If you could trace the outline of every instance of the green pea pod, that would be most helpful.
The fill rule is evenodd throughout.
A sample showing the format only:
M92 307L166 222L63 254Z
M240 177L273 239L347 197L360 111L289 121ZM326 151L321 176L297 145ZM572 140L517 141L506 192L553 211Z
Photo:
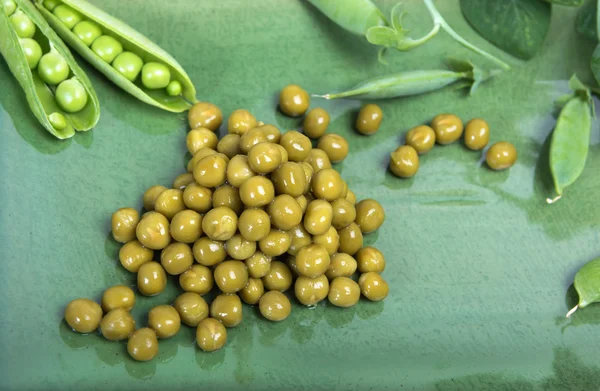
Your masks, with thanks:
M466 86L470 86L472 94L485 77L484 73L468 61L451 60L450 65L455 70L422 70L405 72L379 77L365 81L346 91L342 92L315 96L327 99L336 99L340 98L355 99L384 99L401 97L415 95L430 92L442 88L459 81L466 81Z
M579 301L577 305L568 312L566 316L568 317L574 313L577 309L586 307L590 304L600 301L600 256L584 265L576 274L574 280L574 286L579 296Z
M557 198L547 201L552 202L561 197L565 188L575 182L584 169L589 147L593 109L590 92L574 75L570 80L569 84L574 93L568 100L562 98L566 102L560 113L551 141L550 152L550 170L553 177Z
M91 129L97 123L100 113L98 98L86 74L77 64L69 50L29 0L13 0L21 11L31 19L37 28L34 38L42 47L44 52L56 51L66 60L71 72L82 84L88 95L88 100L84 108L76 113L67 113L58 106L53 92L37 73L29 68L23 49L8 17L4 11L3 2L0 2L0 52L5 59L11 71L25 92L28 103L33 113L41 124L53 135L61 140L72 137L76 130L83 131Z
M139 56L145 62L158 62L167 65L172 77L182 85L182 94L175 96L170 96L165 89L159 89L153 90L144 88L139 77L136 82L132 82L118 72L108 63L103 60L70 30L52 13L45 8L42 0L36 0L35 4L50 24L68 44L91 64L113 82L124 90L145 103L173 112L182 112L189 109L193 103L197 102L195 89L188 75L177 61L165 51L146 37L119 19L115 18L84 0L63 0L62 2L79 12L86 18L98 24L104 34L111 36L119 41L125 50L132 52Z
M391 13L391 23L387 20L378 7L369 0L307 0L331 20L346 30L354 34L365 37L369 43L387 48L394 48L400 51L408 51L425 43L435 36L440 31L440 24L435 24L430 32L421 38L415 39L407 36L408 31L402 27L402 19L406 14L402 9L402 3L396 4ZM383 53L380 51L380 60Z

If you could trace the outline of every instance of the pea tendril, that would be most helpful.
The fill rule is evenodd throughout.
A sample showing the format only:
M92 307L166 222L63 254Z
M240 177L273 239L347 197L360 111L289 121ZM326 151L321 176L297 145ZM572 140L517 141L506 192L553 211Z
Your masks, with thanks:
M423 0L428 9L434 21L434 25L439 25L443 29L455 40L459 43L473 51L494 62L500 66L503 70L509 70L510 66L506 63L498 58L487 52L475 46L463 38L457 33L452 29L442 16L434 5L432 0Z

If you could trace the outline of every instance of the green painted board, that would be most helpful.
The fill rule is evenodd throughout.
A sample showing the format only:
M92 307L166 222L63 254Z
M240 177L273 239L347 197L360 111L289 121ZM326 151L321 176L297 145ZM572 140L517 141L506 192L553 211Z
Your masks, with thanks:
M579 39L572 27L577 10L556 6L549 36L539 56L481 87L473 98L451 89L420 97L380 102L385 117L381 130L371 138L358 135L351 128L360 103L313 101L332 113L331 130L348 138L352 155L337 167L359 198L375 197L384 205L388 218L380 231L365 238L384 252L389 262L384 274L391 286L390 296L382 303L362 302L353 309L341 310L322 304L312 311L295 305L289 320L274 325L260 318L254 308L244 307L244 323L230 331L226 349L208 355L196 349L193 330L185 329L175 338L161 342L159 357L150 363L134 363L126 354L125 345L70 332L61 319L65 303L78 296L98 298L106 286L134 281L116 262L118 247L109 236L110 214L121 206L141 207L141 193L152 184L168 185L184 170L186 114L171 114L141 103L108 82L100 73L80 61L96 87L103 111L96 129L63 142L50 138L25 106L25 98L4 62L0 62L0 258L3 267L0 276L0 389L116 389L265 389L596 390L600 376L597 347L600 336L600 305L592 305L566 321L563 317L574 298L568 288L578 267L600 254L600 209L598 205L600 154L598 123L594 122L592 145L585 172L558 203L546 206L545 198L553 195L547 155L554 99L566 92L568 79L574 71L586 82L593 82L588 66L594 42ZM403 70L441 67L445 55L465 55L482 62L443 33L425 46L408 53L389 53L387 67L377 63L377 50L344 32L301 0L143 1L95 0L106 11L125 20L175 56L193 79L200 99L218 104L226 115L238 108L247 108L261 120L290 130L299 124L275 111L276 94L285 84L298 83L314 94L344 89L368 77ZM401 180L386 173L387 155L401 142L404 132L442 112L453 112L465 120L479 116L490 122L492 141L507 140L516 144L520 160L508 172L492 172L482 166L480 153L470 152L459 144L435 148L421 160L421 170L412 180ZM440 0L437 7L459 33L495 54L503 54L477 35L462 17L456 0ZM159 298L141 298L133 312L140 325L151 305L170 301L178 294L174 284ZM406 1L414 34L428 30L426 9L416 0ZM395 1L377 1L387 14Z

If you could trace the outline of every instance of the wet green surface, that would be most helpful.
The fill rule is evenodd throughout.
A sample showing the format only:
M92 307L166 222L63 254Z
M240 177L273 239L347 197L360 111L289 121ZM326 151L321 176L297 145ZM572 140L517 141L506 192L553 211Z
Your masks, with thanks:
M109 236L110 213L121 206L141 207L141 193L152 184L169 185L184 169L186 116L159 111L130 97L80 61L97 89L103 113L96 129L62 142L53 139L38 125L4 62L0 63L0 173L0 259L4 260L0 281L0 350L0 389L186 389L197 387L232 389L260 389L309 388L313 389L550 390L594 390L600 375L595 341L600 337L600 310L594 304L567 320L562 318L574 300L568 288L577 269L600 253L600 209L597 205L600 163L598 122L593 123L592 146L584 174L559 202L549 207L544 201L552 192L547 153L549 136L554 124L553 100L565 92L572 72L591 83L588 61L595 44L577 38L573 28L574 10L556 7L550 34L539 56L484 85L473 98L453 90L407 99L381 102L385 117L380 132L368 139L351 129L360 102L313 102L332 113L330 130L348 137L352 155L337 167L359 198L375 197L384 205L388 218L380 231L365 238L384 252L389 263L384 274L392 289L385 303L360 302L357 307L345 311L322 304L312 310L295 306L287 321L273 325L258 317L255 308L244 306L244 323L230 331L226 348L210 355L196 349L193 329L184 329L177 337L160 343L159 357L150 363L135 363L127 356L124 344L71 333L61 321L65 303L79 296L98 298L106 286L136 281L116 263L118 247ZM446 55L466 55L483 65L483 61L443 34L411 53L390 53L387 67L377 63L376 50L341 31L303 2L290 0L177 2L109 0L101 3L103 8L133 25L175 56L192 77L201 98L219 105L226 116L236 108L247 108L260 119L289 130L299 123L275 112L276 92L286 84L296 82L315 94L344 89L368 77L402 70L440 68ZM519 162L507 172L495 173L481 165L481 156L458 144L436 148L423 158L418 176L402 181L385 171L388 153L400 143L404 132L442 112L454 112L462 118L483 117L490 123L492 141L511 140L519 151ZM456 0L437 1L440 10L458 32L496 54L502 55L472 31L460 14ZM141 326L151 305L172 301L178 292L173 282L165 294L155 298L140 298L133 312ZM429 29L425 8L415 0L407 1L415 34ZM377 1L388 12L395 1Z

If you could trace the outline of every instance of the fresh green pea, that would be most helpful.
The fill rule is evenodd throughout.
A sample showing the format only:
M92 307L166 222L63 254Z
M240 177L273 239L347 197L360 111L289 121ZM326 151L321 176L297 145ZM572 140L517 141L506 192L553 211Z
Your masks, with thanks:
M4 13L5 11L6 15L11 16L15 11L17 7L16 3L12 0L3 0Z
M74 78L72 79L66 80L59 84L55 92L56 99L60 107L67 112L71 113L75 113L81 110L87 103L88 97L85 89L79 80Z
M584 170L589 148L593 105L589 89L578 80L574 74L569 83L569 87L575 92L567 101L560 113L552 136L550 148L550 170L552 174L556 192L559 196L547 202L552 203L561 197L565 188L574 183Z
M66 128L67 124L66 118L60 113L56 112L49 114L48 119L49 121L56 130L62 130Z
M61 22L62 24L70 30L78 23L83 19L82 15L77 11L65 4L60 4L55 7L52 12Z
M58 52L51 51L51 52L44 54L39 61L38 66L38 74L43 81L50 85L55 85L60 83L66 79L69 75L70 70L67 61Z
M471 85L471 94L483 80L483 73L470 62L454 60L450 64L454 71L446 70L435 70L413 71L406 72L375 78L361 83L349 90L343 92L330 94L321 95L320 97L327 99L347 98L350 99L383 99L414 95L430 92L444 87L461 80Z
M61 3L60 0L44 0L43 3L44 7L48 10L52 12L56 6L60 4Z
M43 0L37 0L32 2L60 37L66 42L85 59L111 81L138 99L146 103L171 112L182 112L188 110L197 100L195 87L186 72L174 58L157 45L122 21L113 17L85 0L62 0L62 5L71 6L86 19L99 25L104 35L95 39L91 46L87 46L73 31L63 24L57 15L56 8L51 12L43 6ZM161 89L153 89L145 87L141 80L137 81L144 62L161 63L167 67L170 73L170 77ZM169 86L170 79L178 81L181 87L180 93L170 96L165 87ZM175 83L170 90L178 92L179 87ZM123 47L130 52L124 56ZM133 60L129 57L131 56L135 56Z
M93 42L91 46L92 51L97 55L104 61L109 64L113 62L116 57L123 52L123 47L121 43L117 40L111 36L107 35L102 35Z
M74 26L72 30L75 35L84 43L88 46L92 45L95 40L103 34L100 28L97 24L89 20L85 20L78 23Z
M169 69L166 65L159 63L153 62L149 62L144 64L142 68L141 75L142 84L147 88L152 89L161 89L167 87L170 81L170 73Z
M112 64L113 68L130 81L134 82L138 76L143 66L143 62L141 58L135 54L131 52L123 52L115 58Z
M589 262L579 269L574 278L574 286L579 296L579 301L577 305L567 312L566 317L570 317L577 309L586 307L590 304L600 301L600 257L598 257Z
M13 26L14 30L20 38L31 38L34 36L36 29L35 25L31 19L27 15L22 12L17 11L9 18Z
M38 42L30 38L24 38L20 40L21 46L25 54L26 59L30 69L35 69L40 61L42 54L42 50Z
M182 86L180 82L176 80L173 80L168 84L167 89L167 94L170 96L177 96L181 94L182 90Z

